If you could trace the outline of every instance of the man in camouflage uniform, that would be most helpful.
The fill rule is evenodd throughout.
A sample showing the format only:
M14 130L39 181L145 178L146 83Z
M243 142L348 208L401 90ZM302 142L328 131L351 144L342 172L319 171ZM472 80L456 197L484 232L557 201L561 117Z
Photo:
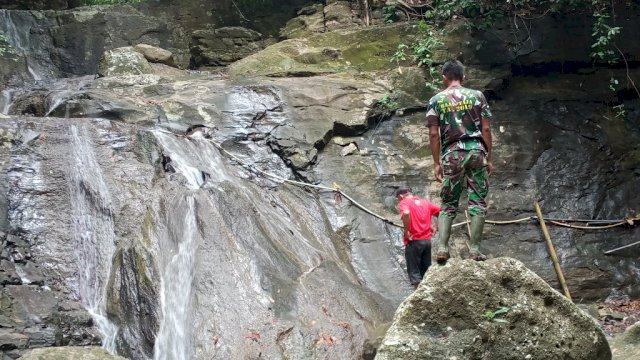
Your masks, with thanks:
M442 209L439 216L439 224L440 234L437 246L437 262L446 262L450 256L448 246L452 223L457 211L459 199L466 183L469 203L468 210L471 217L470 229L471 245L471 258L477 261L486 260L486 256L481 253L479 247L487 209L486 198L488 191L488 177L492 171L492 138L490 130L491 111L482 92L463 87L464 67L460 61L450 60L443 65L442 72L445 90L432 97L428 104L427 123L429 129L430 145L435 165L435 175L437 180L442 182L441 196L442 200Z

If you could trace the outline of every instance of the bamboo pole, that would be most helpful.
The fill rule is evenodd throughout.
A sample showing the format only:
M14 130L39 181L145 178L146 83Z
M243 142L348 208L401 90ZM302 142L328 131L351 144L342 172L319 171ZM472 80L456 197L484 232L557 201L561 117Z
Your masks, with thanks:
M469 242L471 238L470 224L470 220L468 215L468 211L466 210L465 209L466 226L468 231L469 239L465 239L465 243L469 252L471 252L471 248Z
M554 246L552 242L539 205L536 201L534 204L535 208L542 231L545 237L549 252L552 260L560 283L562 287L564 293L567 298L572 302L572 299L568 288L561 268L559 262Z

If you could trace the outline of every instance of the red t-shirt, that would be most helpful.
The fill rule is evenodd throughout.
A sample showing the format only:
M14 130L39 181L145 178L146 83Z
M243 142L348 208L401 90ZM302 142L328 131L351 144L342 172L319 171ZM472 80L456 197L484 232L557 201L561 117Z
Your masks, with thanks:
M431 222L432 216L438 216L440 211L440 207L424 199L414 196L413 197L404 199L398 204L401 216L408 209L410 216L410 221L409 232L413 240L428 240L432 237L433 233L431 226ZM403 236L405 246L408 244L409 240Z

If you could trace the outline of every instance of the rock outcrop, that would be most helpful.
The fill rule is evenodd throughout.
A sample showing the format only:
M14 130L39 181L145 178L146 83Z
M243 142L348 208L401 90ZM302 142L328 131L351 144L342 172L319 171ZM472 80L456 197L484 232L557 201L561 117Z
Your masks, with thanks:
M517 260L508 258L497 258L484 262L452 260L445 265L431 268L417 290L401 304L376 356L376 360L411 359L429 359L433 360L459 358L470 359L534 359L549 360L558 359L603 360L611 359L611 351L604 334L596 322Z
M233 64L230 68L230 75L251 74L269 76L308 76L326 73L368 71L374 71L394 68L396 66L390 60L391 55L396 51L398 43L407 41L414 32L409 24L396 24L382 27L351 29L313 35L307 38L286 40L273 45L254 55L245 58Z
M198 30L193 33L192 40L191 49L193 65L198 66L225 66L263 49L270 41L264 40L262 34L256 31L241 27L225 27L212 30Z

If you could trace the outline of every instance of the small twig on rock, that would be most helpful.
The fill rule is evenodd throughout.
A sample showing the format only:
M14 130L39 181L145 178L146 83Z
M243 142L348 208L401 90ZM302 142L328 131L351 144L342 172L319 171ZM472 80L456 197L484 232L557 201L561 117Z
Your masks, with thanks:
M631 77L630 74L629 66L626 58L624 54L619 47L615 44L614 43L614 47L617 49L621 56L625 64L626 70L626 76L628 80L631 84L635 90L637 95L639 99L640 97L640 92L636 86L635 83Z
M237 10L239 15L240 15L242 19L249 22L250 20L244 16L244 15L236 3L235 0L231 0L232 3Z

